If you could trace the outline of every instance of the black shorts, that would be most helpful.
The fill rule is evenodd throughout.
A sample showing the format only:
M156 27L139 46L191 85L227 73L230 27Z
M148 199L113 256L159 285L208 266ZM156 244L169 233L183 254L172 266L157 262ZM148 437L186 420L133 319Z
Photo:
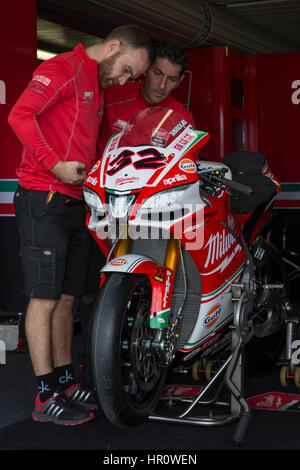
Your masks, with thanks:
M20 237L21 250L20 251L22 263L24 280L24 292L26 296L44 299L59 299L61 292L77 297L85 293L87 272L90 258L92 238L85 225L86 213L84 203L55 192L50 201L48 199L49 192L45 191L30 191L19 186L14 196L14 203L16 216Z

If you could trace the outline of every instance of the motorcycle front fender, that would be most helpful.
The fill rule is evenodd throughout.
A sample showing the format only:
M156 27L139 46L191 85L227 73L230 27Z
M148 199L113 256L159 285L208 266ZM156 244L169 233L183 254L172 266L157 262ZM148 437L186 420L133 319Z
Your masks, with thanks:
M165 327L168 325L171 308L172 295L173 291L173 274L172 270L164 266L159 265L153 260L144 256L132 254L127 254L116 258L115 258L108 262L101 270L102 273L119 272L130 274L142 274L147 276L151 284L152 290L152 296L150 320L150 328L160 328Z

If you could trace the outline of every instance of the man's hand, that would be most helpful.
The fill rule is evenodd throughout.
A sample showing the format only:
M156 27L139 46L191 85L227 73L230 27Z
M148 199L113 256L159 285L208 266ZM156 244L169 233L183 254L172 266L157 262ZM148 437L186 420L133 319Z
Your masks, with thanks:
M86 177L86 171L85 164L81 162L75 161L68 161L66 162L60 161L51 168L52 172L62 181L69 184L76 185L83 183Z

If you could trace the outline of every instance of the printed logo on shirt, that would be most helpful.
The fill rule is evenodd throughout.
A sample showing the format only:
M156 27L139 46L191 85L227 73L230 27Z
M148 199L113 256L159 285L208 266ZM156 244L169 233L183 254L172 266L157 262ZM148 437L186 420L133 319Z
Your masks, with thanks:
M46 86L48 86L51 82L52 81L48 78L42 75L35 75L32 79L32 81L36 81L41 83L45 85Z
M93 101L94 97L94 91L84 91L82 97L83 101L87 103L91 103Z
M42 84L33 82L30 82L28 86L28 88L37 93L44 93L44 88Z

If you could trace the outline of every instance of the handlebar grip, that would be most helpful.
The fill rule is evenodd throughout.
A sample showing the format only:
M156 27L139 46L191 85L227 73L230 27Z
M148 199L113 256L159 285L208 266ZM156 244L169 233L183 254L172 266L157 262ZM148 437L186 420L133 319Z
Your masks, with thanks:
M236 181L230 180L226 178L218 178L220 177L214 175L213 178L214 179L220 183L235 191L238 191L247 195L248 196L252 196L250 195L254 194L254 189L250 186L246 185L248 184L239 183Z
M223 181L225 185L231 189L238 191L247 195L251 195L254 194L254 189L251 187L247 185L240 183L236 181L231 180L224 178Z
M198 175L205 181L213 183L215 181L216 185L220 186L218 187L226 186L231 189L245 194L249 196L251 196L255 192L253 188L249 186L230 179L225 178L221 178L216 175L211 175L210 180L205 176L204 176L198 172Z

